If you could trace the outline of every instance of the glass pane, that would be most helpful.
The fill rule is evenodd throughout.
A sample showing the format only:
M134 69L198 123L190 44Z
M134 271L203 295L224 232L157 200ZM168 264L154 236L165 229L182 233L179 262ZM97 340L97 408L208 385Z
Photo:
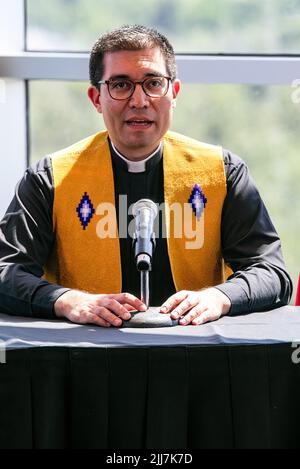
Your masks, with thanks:
M300 137L300 102L298 90L289 87L229 85L208 85L190 84L184 85L178 100L173 126L174 130L203 141L221 145L242 157L247 163L270 213L273 221L281 237L286 263L295 283L298 276L300 253L299 235L300 231L300 170L299 159ZM31 163L45 155L71 144L105 127L102 118L89 103L86 93L87 83L33 81L29 83Z
M65 147L88 136L104 128L102 116L95 111L90 102L86 91L89 83L77 82L45 81L29 81L29 116L30 148L30 162L33 163L45 155Z
M171 41L177 53L182 52L193 53L197 52L258 53L299 53L300 45L300 0L225 0L140 0L136 2L129 0L52 0L44 3L39 0L27 0L27 46L29 50L58 50L85 51L90 50L94 42L103 32L126 23L138 23L154 27L166 34Z

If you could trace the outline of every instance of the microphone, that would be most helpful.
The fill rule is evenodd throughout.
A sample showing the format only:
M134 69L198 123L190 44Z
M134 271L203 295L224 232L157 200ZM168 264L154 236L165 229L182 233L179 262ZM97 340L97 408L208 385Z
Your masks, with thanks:
M141 199L133 205L132 212L135 219L135 229L133 245L134 244L136 265L139 271L147 271L151 270L151 265L155 244L155 234L153 230L154 221L158 213L158 209L155 203L149 199Z

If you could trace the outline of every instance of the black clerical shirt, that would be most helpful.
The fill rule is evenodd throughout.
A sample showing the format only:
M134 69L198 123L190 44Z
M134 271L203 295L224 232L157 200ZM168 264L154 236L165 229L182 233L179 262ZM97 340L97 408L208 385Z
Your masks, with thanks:
M119 196L126 195L128 207L143 198L147 198L160 205L164 200L164 185L162 151L161 147L145 164L145 171L139 172L129 172L127 164L111 148L115 185L115 195L117 216L119 221ZM149 304L152 306L159 306L170 296L176 292L172 276L167 247L167 239L161 236L165 231L165 221L162 210L158 211L159 221L159 232L155 234L156 238L155 249L152 264L152 270L149 275L150 279L150 289ZM132 238L128 236L125 238L120 237L120 245L122 269L122 290L133 294L140 298L140 274L137 270L134 260L134 251L132 247ZM133 215L128 215L127 226L133 220Z
M222 253L226 263L230 265L234 273L225 283L215 286L230 298L232 304L230 314L237 314L273 308L288 303L292 290L291 281L286 271L280 248L280 241L257 190L250 176L246 164L237 156L224 149L223 154L227 188L227 195L224 202L221 227ZM34 167L27 170L23 178L17 186L15 195L0 225L0 312L18 315L48 318L55 318L53 306L57 298L68 289L60 285L54 285L41 278L43 274L43 267L51 253L55 241L52 223L52 212L54 191L51 159L47 156ZM163 147L159 149L146 163L144 172L129 173L127 163L117 155L110 145L113 167L117 216L119 212L119 195L126 195L128 207L141 198L148 198L159 204L164 203L163 164ZM150 279L150 306L159 306L175 291L167 249L167 240L156 232L157 239ZM120 238L122 273L122 291L140 296L140 278L134 262L132 237ZM159 226L163 229L164 220L159 210L160 218ZM128 215L128 223L132 219Z

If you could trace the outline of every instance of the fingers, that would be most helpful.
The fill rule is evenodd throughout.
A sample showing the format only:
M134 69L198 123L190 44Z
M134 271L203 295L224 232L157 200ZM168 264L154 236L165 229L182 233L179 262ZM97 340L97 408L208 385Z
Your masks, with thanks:
M108 323L116 327L120 327L122 324L122 320L129 320L131 317L130 311L145 311L147 308L145 304L139 299L133 295L128 293L120 293L122 294L99 295L98 307L97 314Z
M189 292L185 290L181 290L183 291L178 292L170 297L166 302L164 302L160 309L160 312L164 313L168 313L171 311L179 304L188 296Z
M142 311L146 311L147 307L142 301L133 295L129 293L122 293L118 294L106 295L107 296L114 299L120 303L124 305L126 304L131 306L134 310Z
M108 300L107 303L107 307L94 305L80 305L73 309L67 318L73 322L81 324L95 324L99 326L106 327L114 326L119 328L122 324L122 319L127 320L131 318L130 312L125 309L119 304L114 300Z
M124 308L128 309L127 310L127 311L131 312L133 311L137 311L135 310L137 309L132 306L126 303L123 304Z
M192 320L192 325L200 325L205 323L211 321L217 320L220 316L215 314L208 310L206 310L199 316Z
M120 327L122 324L122 320L130 320L131 316L130 312L122 305L114 299L110 298L103 298L97 301L97 306L93 310L94 313L106 321L110 324L116 327Z
M129 320L132 316L130 311L137 310L145 310L146 308L143 302L133 295L127 293L106 295L108 294L100 294L96 295L78 291L70 291L69 295L65 295L64 301L61 300L59 315L61 317L65 317L71 321L80 324L95 324L102 327L109 327L111 326L120 327L123 321Z
M217 319L211 310L207 309L206 308L205 306L199 307L200 306L193 308L189 313L179 319L179 324L182 325L186 325L190 324L195 325L199 325L204 323L210 321Z
M109 327L112 325L111 324L102 318L95 314L87 311L78 311L74 310L68 315L68 319L73 322L79 324L94 324L101 327Z
M179 325L187 325L189 324L194 325L198 325L203 324L207 322L216 320L220 318L221 314L216 308L212 307L208 307L200 304L191 309L187 314L182 313L179 317Z
M102 320L106 324L111 325L115 327L120 327L122 324L122 320L128 320L132 317L130 311L139 310L137 311L142 311L147 309L146 305L139 299L133 295L128 293L122 293L120 294L97 295L96 305L93 309L93 313ZM98 319L93 318L95 322L98 323ZM88 319L91 319L90 315Z
M193 308L193 314L196 314L201 312L201 307L199 304L199 297L196 295L188 295L186 299L181 302L171 313L171 317L174 319L177 319L182 316ZM197 304L199 308L194 308Z
M212 288L197 292L183 290L173 295L164 303L160 309L161 312L170 313L170 317L173 319L178 319L180 325L189 325L187 324L198 325L209 321L213 321L220 318L222 314L226 314L228 311L230 306L229 299L221 292Z

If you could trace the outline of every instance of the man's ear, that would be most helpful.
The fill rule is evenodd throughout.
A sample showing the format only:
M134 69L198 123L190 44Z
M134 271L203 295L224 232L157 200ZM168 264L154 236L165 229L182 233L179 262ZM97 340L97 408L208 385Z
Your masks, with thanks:
M95 108L96 108L97 112L102 113L101 98L100 91L94 86L90 86L87 91L88 96L92 103Z
M173 92L173 96L172 107L175 108L176 106L176 100L177 96L180 91L181 85L181 83L179 79L176 79L173 83L173 89L172 87Z

